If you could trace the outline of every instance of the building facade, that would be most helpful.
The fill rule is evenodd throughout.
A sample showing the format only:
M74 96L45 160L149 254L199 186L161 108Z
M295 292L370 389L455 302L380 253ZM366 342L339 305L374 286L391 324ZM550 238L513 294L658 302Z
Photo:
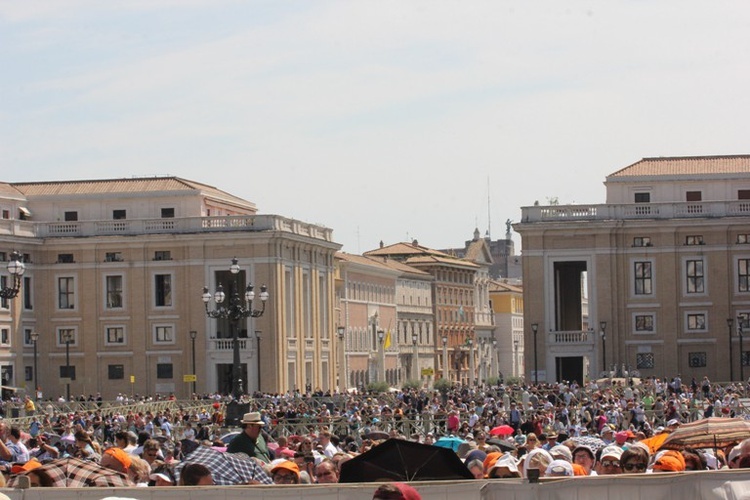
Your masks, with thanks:
M0 305L0 331L7 332L7 342L0 344L0 364L4 385L33 387L35 383L47 397L57 397L69 388L73 396L101 393L107 399L120 393L189 395L192 391L230 393L234 348L232 322L208 318L201 298L204 285L212 294L221 284L228 299L236 290L242 297L246 283L253 283L258 298L261 285L267 285L270 296L262 317L239 320L238 330L243 391L281 392L308 387L330 389L335 375L334 308L334 255L340 246L333 242L330 229L274 215L259 215L254 204L207 185L174 177L0 184L0 247L23 252L26 268L21 295ZM37 332L38 373L34 373L32 332ZM233 258L237 258L240 271L236 276L228 271ZM253 308L263 307L256 297Z
M523 288L502 280L491 280L490 285L490 296L495 319L497 358L497 365L500 372L494 372L493 376L499 376L504 379L511 377L517 378L525 376L524 359L524 325Z
M527 379L540 381L579 380L626 373L669 378L680 374L684 380L708 376L714 382L750 376L748 351L743 339L750 315L750 155L731 156L646 158L606 177L606 203L602 205L538 206L522 208L522 221L513 227L522 235Z

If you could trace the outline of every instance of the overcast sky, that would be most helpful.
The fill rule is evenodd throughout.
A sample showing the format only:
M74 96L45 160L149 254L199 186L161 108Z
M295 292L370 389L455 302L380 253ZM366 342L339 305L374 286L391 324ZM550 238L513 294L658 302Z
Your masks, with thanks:
M506 219L520 220L521 208L556 197L562 203L603 203L605 176L644 157L750 153L750 1L584 1L558 0L363 1L99 0L0 0L0 180L11 182L124 177L169 174L207 183L257 203L261 213L274 213L330 227L345 252L359 253L386 244L414 239L431 248L460 247L477 227L495 239L504 237Z

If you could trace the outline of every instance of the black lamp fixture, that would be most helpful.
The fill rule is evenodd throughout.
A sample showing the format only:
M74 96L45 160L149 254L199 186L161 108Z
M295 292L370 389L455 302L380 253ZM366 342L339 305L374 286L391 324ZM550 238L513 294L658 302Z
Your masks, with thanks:
M259 297L262 305L261 309L253 309L253 302L255 298L254 286L250 284L246 285L244 297L239 296L239 286L238 277L240 270L237 258L233 258L229 269L234 278L234 284L229 302L225 303L226 296L222 284L218 285L217 289L213 295L213 299L216 305L214 310L208 309L212 297L207 286L203 288L202 299L204 303L207 316L211 318L229 320L232 331L233 347L232 392L235 399L241 395L242 387L240 376L240 349L238 336L239 332L239 322L243 319L250 317L257 318L264 314L266 303L269 297L266 285L261 285Z
M34 399L36 399L39 391L38 372L38 352L37 348L38 340L40 335L37 331L32 331L29 335L31 341L33 345L33 352L34 370L33 374L34 390Z
M189 332L192 348L192 371L193 377L197 377L196 372L196 345L197 331L193 330ZM192 384L192 392L194 397L196 393L196 379L194 378Z
M11 299L16 297L20 290L22 278L25 271L25 265L23 262L22 255L17 251L13 251L10 255L10 259L7 264L7 270L12 278L12 286L8 287L4 287L0 289L0 298L5 299Z
M411 336L413 345L416 345L418 340L418 337L417 333L413 332Z

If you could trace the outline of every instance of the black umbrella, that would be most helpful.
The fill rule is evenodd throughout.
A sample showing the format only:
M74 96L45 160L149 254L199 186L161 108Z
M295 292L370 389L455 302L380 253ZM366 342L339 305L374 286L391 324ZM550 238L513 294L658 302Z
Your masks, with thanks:
M513 444L505 440L495 438L487 439L487 444L495 445L499 447L501 451L506 452L517 450L517 447Z
M449 449L397 439L389 439L383 443L356 457L343 463L339 482L343 483L389 481L413 481L474 479L472 474L455 453Z

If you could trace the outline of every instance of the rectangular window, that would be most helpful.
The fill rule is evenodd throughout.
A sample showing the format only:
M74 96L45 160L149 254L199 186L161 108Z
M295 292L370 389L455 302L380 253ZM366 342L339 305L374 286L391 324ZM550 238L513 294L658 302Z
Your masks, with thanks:
M654 353L636 353L636 365L637 369L653 369L655 366L654 357Z
M124 379L124 365L120 364L116 364L112 365L108 365L108 380L119 380Z
M743 367L744 366L750 366L750 351L743 351L742 354L741 358Z
M122 254L121 252L107 252L105 255L105 262L119 262L123 261Z
M705 293L704 272L704 264L703 260L687 260L686 263L687 293Z
M652 246L650 237L634 237L633 242L633 246L636 247L648 247Z
M31 334L33 330L30 328L25 328L24 331L24 336L23 341L25 346L33 346L32 337L31 339Z
M2 210L2 219L10 219L10 212L11 211L3 209L5 210Z
M62 277L58 279L58 309L72 309L75 307L74 300L75 296L74 285L74 278L70 277Z
M72 365L70 366L65 365L61 365L59 368L60 378L70 378L70 380L76 380L76 367Z
M738 234L737 237L737 244L746 244L750 243L750 234L744 233L746 234Z
M174 218L175 216L175 209L173 208L161 208L161 218Z
M157 379L173 379L173 365L170 363L158 363L157 366Z
M32 295L33 290L30 277L23 277L23 297L24 309L29 310L33 310Z
M172 260L171 257L171 251L155 251L154 256L154 260L158 261L167 260Z
M10 329L8 328L1 328L0 331L0 344L5 345L7 345L6 346L10 344Z
M652 288L652 264L649 260L644 262L634 262L635 293L637 295L650 295L653 293Z
M652 333L654 330L654 315L635 315L635 331L641 333Z
M106 327L106 344L113 344L118 345L124 344L124 327Z
M171 274L159 274L155 276L155 305L158 307L167 307L172 306L171 278Z
M65 346L67 340L71 345L77 345L77 337L75 329L67 328L59 328L57 331L57 342L58 346Z
M28 382L33 381L33 367L31 366L26 366L25 369L25 381Z
M689 367L694 368L699 368L707 366L707 356L706 352L692 352L688 354Z
M10 305L9 299L2 297L4 298L0 298L0 308L5 309L9 309L9 303ZM8 277L3 275L4 276L0 276L0 288L7 288L8 286Z
M65 212L64 213L64 220L67 221L78 221L78 212L76 211L67 211Z
M750 292L750 259L738 259L738 290L741 292Z
M703 245L704 243L703 236L701 235L687 235L685 241L685 245Z
M0 369L0 379L3 385L12 385L14 378L13 369L13 365L3 365Z
M649 191L644 193L635 193L634 195L634 199L635 203L649 203L650 201L650 195Z
M119 210L113 210L113 219L116 220L122 220L126 219L126 210L122 209L117 209Z
M742 190L738 190L738 200L750 200L750 190L744 189L740 189Z
M706 318L705 314L700 313L698 314L687 314L687 331L706 331Z
M698 202L702 201L702 195L701 191L687 191L686 194L686 201L689 202Z
M116 308L123 308L123 277L118 275L116 276L106 276L106 294L107 308L111 309Z
M172 326L155 326L155 343L173 343L173 330Z
M57 263L73 263L75 262L74 258L74 254L69 253L65 253L63 254L58 254L57 259Z

